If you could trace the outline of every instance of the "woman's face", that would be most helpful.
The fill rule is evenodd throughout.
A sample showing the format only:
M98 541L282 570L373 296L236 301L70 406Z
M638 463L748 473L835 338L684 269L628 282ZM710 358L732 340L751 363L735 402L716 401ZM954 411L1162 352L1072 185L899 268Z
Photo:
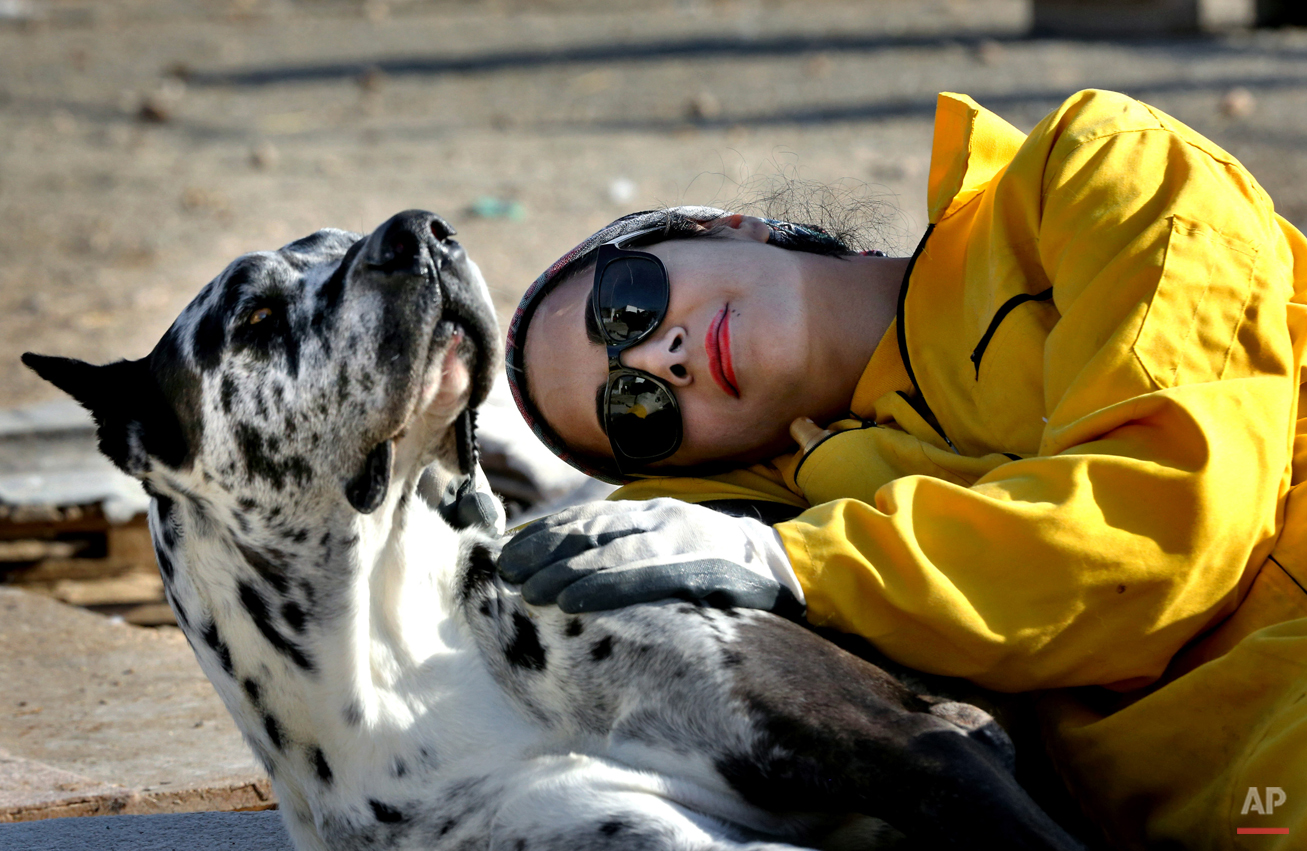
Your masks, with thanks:
M679 239L637 249L659 256L666 267L670 283L669 311L650 337L621 353L622 364L659 376L674 390L683 419L684 439L676 454L655 465L689 466L714 461L755 461L777 454L789 445L788 426L796 416L832 416L848 398L848 376L812 375L823 335L813 333L808 292L815 268L838 260L765 245L766 224L745 218L718 238ZM525 345L528 387L545 420L569 446L595 456L612 457L610 445L600 426L596 397L608 376L606 349L588 339L584 319L593 282L592 265L571 276L546 297L533 317Z

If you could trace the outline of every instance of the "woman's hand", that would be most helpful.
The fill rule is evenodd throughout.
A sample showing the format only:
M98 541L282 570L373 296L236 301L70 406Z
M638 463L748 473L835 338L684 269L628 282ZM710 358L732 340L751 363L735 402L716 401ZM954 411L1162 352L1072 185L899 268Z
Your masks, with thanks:
M796 618L804 612L803 593L776 531L754 519L733 517L674 499L662 498L646 501L610 501L577 506L528 525L505 546L499 561L499 573L510 582L522 584L523 598L532 605L558 604L566 613L589 612L669 598L699 600L715 606L757 608Z

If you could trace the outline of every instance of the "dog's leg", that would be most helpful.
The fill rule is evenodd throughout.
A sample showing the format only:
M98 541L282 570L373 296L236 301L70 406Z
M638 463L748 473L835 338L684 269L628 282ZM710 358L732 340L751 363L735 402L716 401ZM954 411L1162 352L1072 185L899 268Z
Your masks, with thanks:
M837 648L797 626L777 619L742 622L737 638L740 649L734 692L749 708L759 732L753 750L724 758L717 768L750 803L769 810L853 811L887 820L917 842L939 848L970 847L978 838L1011 849L1063 849L1080 847L1036 806L1012 777L1002 731L988 730L979 711L971 717L923 702L887 673Z
M722 851L801 851L797 846L749 837L740 829L682 806L667 798L666 779L647 772L635 771L602 759L574 755L538 757L517 767L493 820L489 838L489 851Z

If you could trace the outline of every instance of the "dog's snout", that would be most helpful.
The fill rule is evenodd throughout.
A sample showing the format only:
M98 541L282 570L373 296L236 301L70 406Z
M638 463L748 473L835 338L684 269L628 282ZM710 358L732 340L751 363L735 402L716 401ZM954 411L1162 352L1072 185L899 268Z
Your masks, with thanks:
M395 215L374 232L366 259L371 267L390 274L415 273L420 269L423 245L434 254L445 250L443 242L456 232L441 216L422 210L410 210Z

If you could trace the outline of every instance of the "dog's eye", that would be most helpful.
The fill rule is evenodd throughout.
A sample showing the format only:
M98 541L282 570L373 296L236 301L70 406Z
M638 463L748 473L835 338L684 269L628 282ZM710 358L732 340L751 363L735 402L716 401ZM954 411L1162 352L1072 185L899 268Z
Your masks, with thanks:
M255 325L272 317L273 311L267 307L261 307L251 313L248 319L248 325Z

